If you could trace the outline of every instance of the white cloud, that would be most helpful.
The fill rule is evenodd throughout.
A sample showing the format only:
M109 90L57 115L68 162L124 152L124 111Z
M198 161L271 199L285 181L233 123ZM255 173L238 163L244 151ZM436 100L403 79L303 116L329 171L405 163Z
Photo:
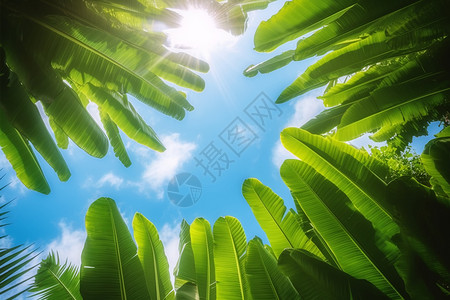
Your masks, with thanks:
M61 235L57 238L49 243L46 248L46 253L53 251L58 253L61 262L63 262L67 259L71 263L80 267L81 263L81 253L83 248L86 235L85 231L81 230L74 230L62 220L58 225L61 231Z
M159 234L161 240L164 246L166 256L168 260L169 266L169 270L171 277L172 283L174 283L175 277L174 279L173 271L175 267L179 257L179 253L178 249L180 225L176 224L172 226L166 223L161 230Z
M195 143L185 142L181 140L178 133L174 133L170 135L162 137L162 141L167 150L162 153L157 153L155 159L145 166L145 170L142 174L140 182L137 183L129 182L130 185L137 185L140 191L142 192L149 188L154 191L159 199L162 199L164 194L164 185L174 176L179 172L181 168L192 156L193 151L198 147Z
M296 102L294 106L294 114L288 122L287 122L285 127L299 127L303 125L312 118L324 109L324 107L321 100L319 100L314 97L306 97Z
M9 178L7 181L7 183L9 183L8 187L11 188L22 195L24 195L28 190L25 186L15 175L15 172L14 175L9 177Z
M128 141L125 146L127 150L132 152L136 154L137 155L139 159L145 160L149 159L152 152L149 148L141 145L134 142Z
M98 187L103 187L104 185L108 185L117 189L119 189L122 184L124 180L120 177L111 172L109 172L99 179L97 183L98 185Z
M7 169L11 168L11 166L5 156L3 152L0 152L0 169L4 169L3 168Z
M4 227L1 227L0 230L0 235L5 237L0 239L0 249L3 248L9 248L13 246L13 239L8 235L7 234Z
M272 154L272 161L274 165L278 168L281 167L282 163L287 159L293 159L298 158L295 156L287 150L285 149L280 140L278 140L273 149Z
M28 191L27 189L23 184L17 177L15 172L3 152L0 151L0 177L8 174L12 174L6 178L6 176L0 182L0 187L1 187L8 184L8 188L10 188L19 193L22 195L26 193Z
M284 128L291 127L299 127L303 125L312 118L324 109L322 102L314 97L306 97L296 102L294 106L294 113L285 125ZM275 145L272 151L272 161L275 166L279 168L285 159L296 158L295 156L285 149L279 140Z
M91 177L87 178L83 185L81 186L84 188L95 188L99 189L105 186L109 186L114 188L118 191L122 186L124 182L124 179L116 175L112 172L109 172L96 181Z

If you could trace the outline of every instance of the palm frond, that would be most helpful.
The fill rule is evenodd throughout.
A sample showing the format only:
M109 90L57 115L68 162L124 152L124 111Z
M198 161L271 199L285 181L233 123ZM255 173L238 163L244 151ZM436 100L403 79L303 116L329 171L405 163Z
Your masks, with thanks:
M32 265L33 260L40 254L31 249L31 245L27 246L20 245L16 246L10 246L9 236L3 231L9 224L5 223L9 212L4 209L12 202L8 202L0 205L0 228L2 229L2 233L0 237L0 298L15 299L30 289L29 282L33 277L29 274L36 266ZM0 186L0 191L4 189L7 185ZM1 176L0 181L5 177Z
M36 275L34 277L34 282L30 290L33 296L39 299L79 299L81 300L79 271L77 267L72 265L66 261L65 263L61 264L57 253L51 252L46 258L42 260Z

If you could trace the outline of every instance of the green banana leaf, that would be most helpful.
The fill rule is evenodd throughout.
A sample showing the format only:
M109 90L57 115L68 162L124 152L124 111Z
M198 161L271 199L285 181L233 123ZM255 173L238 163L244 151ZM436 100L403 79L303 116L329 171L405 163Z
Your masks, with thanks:
M324 110L313 118L308 121L300 127L300 128L305 130L313 134L320 134L327 133L337 126L340 122L343 115L347 110L353 103L339 105L338 106Z
M58 175L59 179L63 181L67 181L71 174L64 160L55 143L48 132L36 106L32 103L23 87L20 84L16 76L11 73L9 81L9 86L2 90L0 100L0 104L5 110L5 112L12 125L33 144L36 149L55 171Z
M362 279L357 279L337 269L318 259L305 250L299 249L287 249L282 252L278 261L278 265L281 270L290 280L298 292L302 299L337 299L391 299L367 281Z
M127 227L120 214L114 201L109 198L99 198L91 204L86 214L86 226L87 236L81 257L80 289L83 299L150 299L142 266L137 254L137 248Z
M34 26L35 30L26 34L30 44L39 49L50 42L59 44L61 49L56 48L47 52L52 59L52 65L63 72L76 83L80 85L88 82L98 86L130 93L141 101L168 115L181 119L184 115L184 109L192 110L193 108L181 94L161 81L158 77L149 72L147 68L148 64L143 57L138 55L136 51L128 50L127 45L103 32L79 25L68 19L61 17L48 17L43 20L32 19L33 23L40 26ZM121 51L113 51L113 49L124 49ZM41 37L36 41L35 35ZM95 69L91 68L94 63Z
M425 148L421 156L422 161L426 170L432 177L449 198L450 198L450 167L449 163L450 151L450 127L446 127L438 136L437 138L432 140L425 145Z
M392 219L392 208L385 198L386 185L384 180L388 174L388 168L377 160L372 158L364 151L358 150L347 144L332 139L311 134L304 130L296 128L287 128L282 131L281 136L281 141L287 150L312 167L320 174L325 177L335 185L347 195L354 205L373 225L379 234L384 235L388 240L400 231Z
M303 209L295 199L294 202L297 212L297 217L299 221L301 228L308 238L312 239L311 240L325 257L327 262L334 267L338 268L338 263L336 257L327 244L323 239L323 237L318 233L316 228L312 224L303 210ZM291 194L294 200L295 196L295 195Z
M258 72L262 74L271 72L278 69L283 67L290 63L293 60L294 50L289 50L268 60L258 64L249 66L246 70L244 70L243 74L248 77L252 77L257 76Z
M259 238L254 238L248 242L247 261L245 267L247 279L252 297L259 300L270 300L277 299L294 300L301 299L294 287L287 277L278 269L276 258L267 251Z
M16 129L10 123L4 110L0 106L0 146L7 159L11 164L19 179L27 188L46 194L50 194L50 188L46 180L38 162L31 148L28 143Z
M387 196L394 205L396 210L396 221L400 227L403 241L422 259L426 266L441 278L441 284L448 285L444 282L450 282L450 259L448 255L450 248L448 243L442 243L442 236L446 236L446 231L450 224L450 207L448 199L437 196L432 190L427 187L420 184L414 179L407 177L401 177L389 183Z
M156 227L141 214L140 213L136 213L133 219L133 228L134 236L138 246L138 255L142 265L149 294L151 299L160 300L169 299L174 300L175 296L169 274L169 265L164 251L164 247L159 237Z
M406 63L401 60L394 59L389 61L385 64L376 64L364 71L358 72L352 76L344 83L337 84L331 88L322 96L318 97L318 98L323 100L326 107L330 107L345 103L349 103L355 100L369 96L370 92L375 89L380 81L385 77Z
M195 284L197 280L196 277L196 271L195 267L194 256L191 243L190 232L190 225L184 220L183 220L180 227L179 256L177 263L174 269L175 281L175 288L178 289L185 284L189 282Z
M415 119L427 115L429 110L446 102L447 100L446 92L450 91L450 77L446 74L438 73L407 81L405 83L379 88L372 92L371 96L360 101L351 106L343 115L336 134L336 138L340 140L351 140L365 133L384 126L391 126Z
M267 236L274 253L277 258L285 248L303 248L324 259L324 257L320 251L316 246L305 234L302 230L300 223L294 211L290 209L286 214L286 208L282 199L269 188L256 179L252 178L244 181L242 188L242 194L251 208L255 217Z
M191 245L195 264L196 278L196 283L198 288L199 300L216 300L216 281L215 276L214 253L214 243L210 225L208 221L202 218L196 218L190 226L190 233Z
M282 9L268 20L261 22L256 31L254 38L255 50L261 52L268 52L273 50L282 44L301 36L330 22L338 18L356 2L352 0L326 1L317 1L294 0L285 3Z
M140 115L136 111L132 105L128 100L126 95L121 95L112 91L106 91L90 84L86 84L79 89L89 99L95 103L109 115L114 123L128 136L139 143L153 149L161 152L165 150L165 149L158 137L151 127L147 125Z
M197 287L194 283L190 282L186 282L185 284L180 287L177 291L175 300L198 300L200 299L198 293Z
M401 0L393 2L386 0L382 0L377 2L367 1L360 1L337 19L322 28L308 37L298 42L295 56L295 60L302 60L315 55L322 55L332 50L336 50L344 46L362 39L365 37L365 33L369 33L392 26L397 23L405 21L416 17L418 12L422 12L428 10L433 9L433 13L436 17L440 11L435 6L438 1L434 1L430 6L430 1Z
M398 250L396 246L387 241L374 230L371 223L360 214L351 203L347 196L329 181L304 162L296 160L286 160L281 167L280 171L284 181L312 224L334 255L340 268L345 272L358 279L366 279L391 298L396 299L408 298L401 279L393 265L398 255Z
M56 142L58 147L62 149L67 149L69 144L69 140L67 135L64 132L60 126L55 122L53 117L49 116L49 124L51 128L54 133Z
M40 299L54 300L65 299L81 300L82 298L80 292L80 280L78 268L72 265L66 261L64 264L61 264L58 255L53 252L51 252L47 257L41 261L38 271L34 278L35 280L30 291L35 298Z
M247 240L243 229L238 219L228 216L219 218L215 223L213 228L214 246L214 260L217 283L216 290L217 299L241 300L248 299L248 287L245 276L245 254L247 246Z
M106 137L102 131L82 105L74 91L64 83L62 82L60 77L48 64L40 62L27 53L16 37L8 37L3 41L8 64L18 76L30 95L36 99L41 100L46 112L53 120L78 146L89 154L95 157L102 157L107 154L108 146L108 142ZM83 130L80 130L80 124L83 124Z
M387 30L379 31L360 41L355 42L328 54L311 66L298 78L288 87L284 90L278 98L276 103L282 103L316 88L324 85L331 80L359 71L364 67L391 58L416 52L421 50L427 45L431 44L446 32L446 27L448 23L447 19L443 17L438 23L433 20L426 20L425 24L418 25L414 22L415 28L407 28L403 31L395 32L392 33Z
M120 158L119 159L125 167L129 167L131 165L131 161L126 151L125 145L124 145L117 126L111 119L109 115L99 106L99 111L100 119L105 129L107 136L114 151L116 157Z

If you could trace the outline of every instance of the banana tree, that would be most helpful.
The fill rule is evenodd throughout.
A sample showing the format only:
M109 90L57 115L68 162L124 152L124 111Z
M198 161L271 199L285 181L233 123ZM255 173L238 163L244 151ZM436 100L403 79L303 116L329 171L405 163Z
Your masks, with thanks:
M358 150L347 144L328 137L317 136L298 128L286 128L280 135L284 146L301 160L288 159L280 168L281 177L290 190L297 209L292 211L299 221L296 229L302 231L309 239L301 246L302 250L285 250L281 253L273 252L279 259L280 268L289 278L301 280L293 283L299 294L308 298L333 297L328 295L337 295L338 288L330 285L326 279L337 269L357 279L365 279L378 289L369 293L376 299L380 298L379 292L392 299L441 298L448 294L450 264L445 254L450 250L446 244L440 241L449 225L450 208L448 198L438 195L431 189L408 177L401 177L389 182L383 181L388 167L362 150ZM293 229L279 223L275 228L269 219L280 220L286 210L282 199L256 179L247 179L243 185L243 194L275 249L282 239L291 236ZM352 287L358 280L347 281L346 275L340 274L333 282L346 282L339 292L363 298L366 283ZM432 156L426 152L430 157L430 168L434 168L436 176L442 180L447 174L438 172L436 167L445 155L445 147L435 147ZM311 286L317 284L324 288L312 297ZM314 275L312 283L304 280L307 274ZM255 194L260 196L255 202ZM324 281L318 283L318 278Z
M96 299L100 298L117 299L275 299L299 299L302 294L297 288L304 279L294 279L288 271L283 271L283 262L278 260L270 246L264 245L260 239L256 237L248 242L240 222L235 218L227 216L219 218L211 229L209 222L201 218L195 219L190 225L184 221L180 233L180 257L174 272L175 278L175 289L170 279L168 263L155 226L138 212L133 219L133 228L136 245L113 200L108 198L100 198L91 205L86 215L87 236L81 259L81 271L67 263L61 264L57 256L53 253L41 262L31 292L41 299ZM332 266L328 266L335 271L330 275L344 278L355 286L382 293L366 280L357 280ZM317 280L323 283L311 273L307 280Z
M348 141L369 132L374 134L370 137L376 141L387 141L402 149L411 142L412 136L427 135L426 128L430 122L442 119L450 109L449 95L450 79L447 55L449 48L448 36L450 28L449 3L444 0L423 1L415 0L389 1L359 1L349 0L316 2L305 0L293 0L287 2L279 12L260 24L254 36L255 50L268 53L285 43L306 35L298 40L296 48L278 55L262 63L248 67L243 73L247 76L254 76L259 73L267 73L282 67L293 61L324 55L314 63L278 96L277 102L282 103L299 96L309 91L328 84L323 96L319 97L328 108L304 125L304 129L317 134L328 133L339 140Z
M86 215L86 224L87 236L81 259L81 271L67 264L61 265L53 253L42 261L31 290L35 295L47 299L96 299L100 298L119 299L251 299L245 270L247 239L239 221L232 217L219 218L215 224L213 234L209 222L201 218L197 219L190 225L184 222L180 236L180 245L181 253L176 272L175 291L170 279L168 262L164 252L164 248L154 225L138 212L132 222L136 245L113 200L108 198L100 198L91 205ZM186 255L186 249L190 249L190 256Z
M115 154L127 168L131 163L118 129L135 141L157 151L165 150L155 131L145 122L128 99L128 94L162 113L180 120L184 118L186 111L193 111L193 106L187 101L185 93L164 82L170 82L182 88L201 92L206 84L196 72L206 72L210 69L207 63L190 55L168 49L165 34L156 28L174 28L180 25L180 16L175 9L203 8L217 19L218 26L235 34L240 34L246 29L247 11L265 8L270 0L221 2L203 0L194 2L133 0L128 2L79 0L64 1L44 0L35 1L23 0L17 1L1 0L0 5L1 9L0 60L0 146L20 179L29 188L48 195L50 188L32 149L30 143L56 172L60 180L67 181L71 174L68 167L57 147L67 149L69 139L86 152L95 157L104 157L111 143ZM85 109L90 102L97 105L106 135ZM38 107L47 115L56 143L45 126Z

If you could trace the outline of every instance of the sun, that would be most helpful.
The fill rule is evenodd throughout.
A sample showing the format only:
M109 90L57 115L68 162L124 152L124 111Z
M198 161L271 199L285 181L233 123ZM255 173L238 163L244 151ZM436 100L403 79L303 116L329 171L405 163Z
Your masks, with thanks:
M205 10L199 9L190 9L188 10L179 12L183 18L179 28L173 29L167 32L168 34L168 40L171 47L192 49L197 52L204 55L209 53L213 49L224 43L229 41L232 36L223 30L218 28L217 27L213 18Z

